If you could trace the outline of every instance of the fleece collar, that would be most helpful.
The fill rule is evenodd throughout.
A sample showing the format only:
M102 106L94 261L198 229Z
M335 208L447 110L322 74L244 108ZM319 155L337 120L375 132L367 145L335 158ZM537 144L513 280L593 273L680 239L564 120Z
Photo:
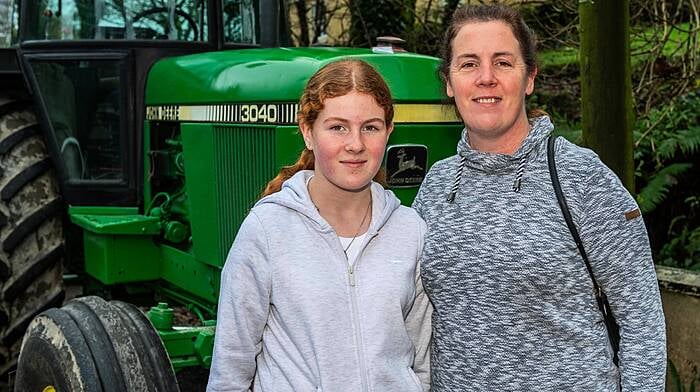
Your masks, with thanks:
M512 155L484 152L473 149L469 143L466 129L462 132L462 136L457 146L458 155L465 158L465 165L471 168L493 174L515 171L520 161L526 158L535 147L541 144L549 135L554 128L548 116L543 116L530 119L530 129L528 134L516 152Z
M542 116L530 119L530 131L518 149L513 155L483 152L474 149L470 146L466 129L462 132L462 136L457 146L457 152L460 158L452 188L448 196L448 200L451 204L455 198L461 182L464 166L489 174L502 174L515 172L512 190L516 192L520 191L528 159L535 148L542 145L554 128L548 116Z

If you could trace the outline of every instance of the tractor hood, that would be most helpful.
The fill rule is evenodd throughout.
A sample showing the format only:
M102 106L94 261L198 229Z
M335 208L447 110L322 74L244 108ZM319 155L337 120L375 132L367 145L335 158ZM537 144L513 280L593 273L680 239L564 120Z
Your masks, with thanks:
M150 71L146 87L146 105L181 105L247 102L297 102L307 81L314 72L327 63L344 58L356 58L364 60L376 67L385 78L396 102L412 102L440 101L444 96L444 89L437 76L438 58L410 53L374 53L368 49L328 48L276 48L272 49L247 49L205 53L165 59L156 63Z

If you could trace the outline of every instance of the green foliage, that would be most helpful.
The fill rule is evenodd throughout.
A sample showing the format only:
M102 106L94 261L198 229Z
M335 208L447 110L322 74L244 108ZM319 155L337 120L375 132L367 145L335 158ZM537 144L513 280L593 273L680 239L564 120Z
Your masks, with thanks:
M678 176L684 173L690 169L693 165L686 163L674 163L664 167L653 175L641 190L637 196L637 201L642 212L646 213L654 210L667 196L670 188L678 183Z
M637 201L648 221L654 224L648 229L657 243L657 254L655 258L659 264L696 270L700 270L700 193L698 195L700 163L700 93L694 92L677 98L639 118L634 135L636 148L634 153L636 165L636 174L638 189Z
M673 231L669 232L670 241L663 245L659 253L658 264L688 269L696 271L700 271L700 227L696 227L692 229L683 224L680 232ZM675 219L683 219L686 217L678 217ZM674 223L678 220L673 220Z
M555 126L553 133L556 136L562 136L574 144L582 144L582 131L580 122L569 120L566 116L551 108L541 108L549 114L551 120Z
M668 35L667 39L663 41L662 55L667 57L682 56L689 50L693 50L687 44L692 28L689 23L681 23L674 25L669 25ZM644 57L648 56L649 45L653 40L657 40L662 33L659 29L654 26L637 26L631 30L630 44L632 55L632 63L643 60Z
M538 57L540 71L552 68L558 68L571 66L574 67L579 67L579 52L577 48L571 47L566 47L542 52Z
M672 361L668 359L668 377L670 380L671 388L669 392L696 392L695 379L686 387L683 383L677 369Z
M668 104L652 111L637 121L635 132L635 147L636 176L639 187L638 200L643 212L647 213L654 210L667 196L670 188L678 182L678 176L691 168L692 164L687 162L700 151L700 96L696 93L691 93L672 101Z
M688 155L693 154L700 149L700 127L695 126L689 129L679 131L674 135L669 135L669 137L663 140L657 148L657 152L660 158L665 160L673 158L678 150L684 155Z

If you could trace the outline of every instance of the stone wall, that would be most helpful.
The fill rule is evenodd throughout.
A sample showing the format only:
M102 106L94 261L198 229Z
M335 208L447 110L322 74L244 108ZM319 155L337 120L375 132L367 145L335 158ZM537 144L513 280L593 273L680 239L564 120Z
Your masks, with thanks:
M669 360L675 365L683 385L687 388L694 379L696 387L700 387L700 273L668 267L657 266L657 274L660 286L667 327L667 351ZM667 383L667 391L675 390L675 386L669 376Z

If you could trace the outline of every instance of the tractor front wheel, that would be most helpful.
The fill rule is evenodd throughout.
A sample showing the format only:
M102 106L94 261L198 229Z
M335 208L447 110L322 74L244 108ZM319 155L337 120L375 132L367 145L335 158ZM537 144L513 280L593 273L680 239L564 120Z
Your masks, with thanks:
M15 391L43 390L51 385L57 390L66 390L79 392L100 391L154 392L179 390L172 366L162 342L150 322L140 310L132 305L117 301L108 302L98 297L91 296L74 299L60 309L50 309L34 319L27 330L19 359L15 384Z

